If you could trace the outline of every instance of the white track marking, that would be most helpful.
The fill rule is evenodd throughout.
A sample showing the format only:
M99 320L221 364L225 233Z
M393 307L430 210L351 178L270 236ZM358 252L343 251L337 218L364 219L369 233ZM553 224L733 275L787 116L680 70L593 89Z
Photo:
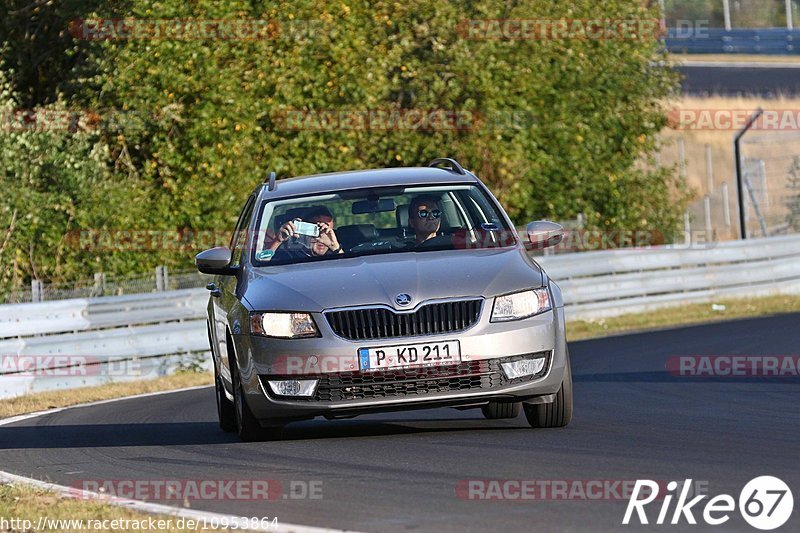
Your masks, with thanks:
M183 508L145 502L137 500L112 497L98 493L60 485L18 475L0 470L0 483L9 484L23 484L55 492L64 497L74 498L95 501L150 514L156 514L198 520L204 519L208 521L226 519L230 521L238 516ZM123 400L141 398L178 392L182 392L207 388L211 385L198 386L166 391L147 393L78 404L70 406L56 408L0 419L0 426L3 426L67 410L105 404ZM277 525L264 528L247 529L254 531L267 531L275 533L306 533L341 532L346 530L322 528L280 522L279 517Z

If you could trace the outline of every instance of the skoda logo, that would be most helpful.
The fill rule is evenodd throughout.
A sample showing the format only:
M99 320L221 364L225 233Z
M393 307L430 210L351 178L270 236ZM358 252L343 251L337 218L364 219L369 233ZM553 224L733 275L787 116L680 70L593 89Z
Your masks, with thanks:
M410 304L411 302L411 297L410 295L405 293L400 293L402 294L398 294L395 298L395 302L400 306L406 306Z

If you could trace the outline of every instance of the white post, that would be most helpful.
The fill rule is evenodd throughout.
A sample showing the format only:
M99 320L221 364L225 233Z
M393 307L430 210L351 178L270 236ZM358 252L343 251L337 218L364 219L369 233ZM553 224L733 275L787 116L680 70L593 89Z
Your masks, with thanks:
M792 0L785 0L786 11L787 29L793 30L793 19Z
M157 266L155 270L156 274L156 292L163 292L167 290L164 273L165 267L163 266Z
M725 26L726 31L731 31L731 24L730 9L729 0L723 0L723 6Z
M710 237L713 232L711 214L711 199L707 194L704 198L704 207L705 229L705 241L709 243L712 239Z
M43 281L34 279L31 282L31 297L32 295L31 302L43 302Z
M712 151L710 144L706 144L706 160L707 182L708 194L712 193L714 189L713 162Z
M727 228L731 228L731 218L729 202L729 198L728 183L724 181L722 185L723 209L723 215L725 224Z
M102 296L105 294L106 284L106 277L105 273L94 273L94 288L95 296Z
M692 236L691 233L691 229L690 216L688 212L684 212L684 241L687 246L691 245Z

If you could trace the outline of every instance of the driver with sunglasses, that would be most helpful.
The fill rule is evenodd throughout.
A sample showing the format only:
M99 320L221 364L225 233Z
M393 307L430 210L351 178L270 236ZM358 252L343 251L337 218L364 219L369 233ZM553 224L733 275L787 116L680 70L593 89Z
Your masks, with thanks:
M449 238L443 238L438 235L441 223L441 217L442 213L439 201L436 197L429 195L421 195L413 198L409 205L409 224L414 233L415 242L415 246L428 245L448 244L451 242Z

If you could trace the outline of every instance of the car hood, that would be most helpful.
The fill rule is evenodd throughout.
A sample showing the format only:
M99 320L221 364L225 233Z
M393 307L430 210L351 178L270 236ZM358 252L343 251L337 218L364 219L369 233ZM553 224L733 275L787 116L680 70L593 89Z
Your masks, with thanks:
M318 262L247 269L244 297L255 311L297 311L318 312L333 308L377 304L384 304L399 309L414 308L420 301L432 299L477 296L488 297L542 285L543 277L540 267L521 248L409 252L327 260ZM403 292L412 298L409 306L401 307L396 304L395 296Z

